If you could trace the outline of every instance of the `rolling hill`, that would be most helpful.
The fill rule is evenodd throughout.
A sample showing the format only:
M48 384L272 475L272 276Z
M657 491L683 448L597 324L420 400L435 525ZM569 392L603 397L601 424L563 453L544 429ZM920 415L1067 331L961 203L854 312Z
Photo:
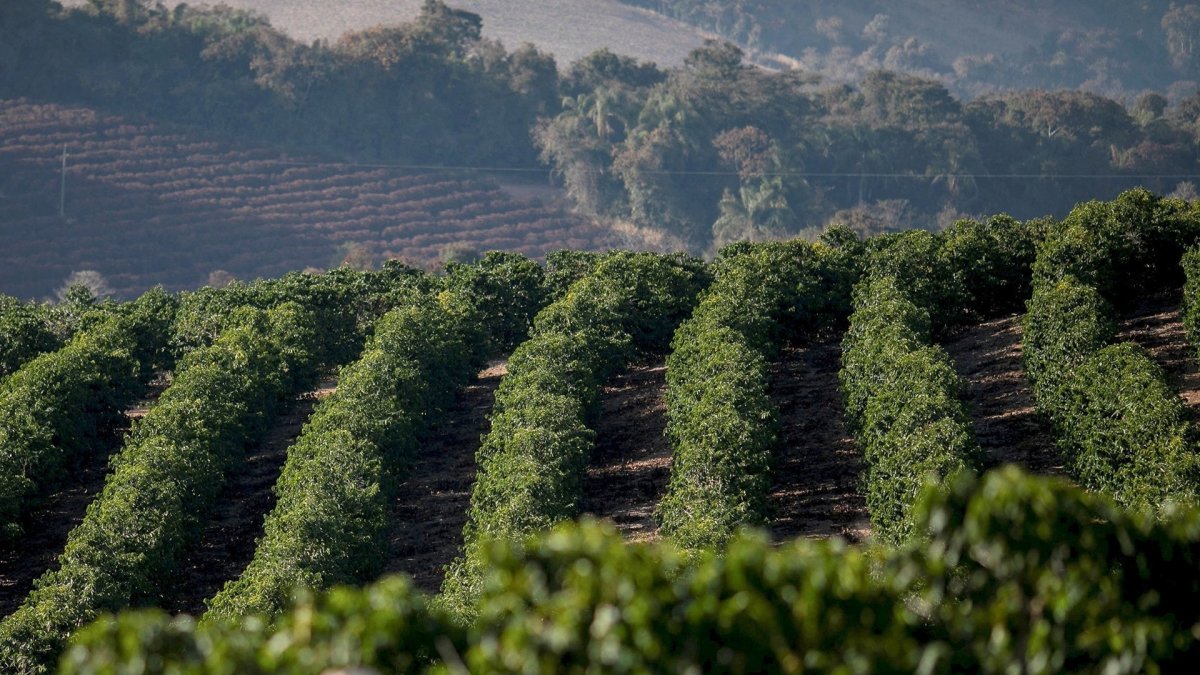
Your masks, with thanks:
M505 191L496 182L479 176L333 163L285 155L269 147L236 144L79 107L9 100L0 105L0 292L28 298L45 297L74 270L98 270L120 296L130 296L159 283L174 290L202 285L218 270L242 279L278 275L290 270L335 265L351 251L363 259L403 258L416 264L433 263L447 246L517 251L535 257L560 248L602 249L618 244L617 237L593 222ZM67 151L65 217L59 217L61 157Z
M501 40L510 49L529 42L554 55L560 66L564 66L598 49L607 47L614 52L667 66L680 65L687 54L711 34L682 22L612 0L561 0L554 2L534 0L458 0L447 4L482 15L484 37ZM421 0L346 0L337 3L337 11L330 11L330 4L319 0L226 0L221 4L265 14L275 27L300 40L335 40L344 33L380 25L411 21L419 14ZM83 0L67 0L67 6L84 4ZM163 3L169 7L180 4L177 0Z

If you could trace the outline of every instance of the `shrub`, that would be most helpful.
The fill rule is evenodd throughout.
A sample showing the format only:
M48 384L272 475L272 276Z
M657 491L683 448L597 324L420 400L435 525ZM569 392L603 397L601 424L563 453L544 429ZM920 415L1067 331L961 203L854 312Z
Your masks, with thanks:
M1025 476L1014 466L978 478L966 476L926 493L916 517L928 539L900 556L901 565L884 568L883 576L912 578L928 614L933 638L953 647L946 664L953 672L1103 672L1114 673L1175 672L1188 669L1196 658L1195 630L1200 621L1196 603L1200 585L1194 572L1200 561L1200 511L1187 508L1157 519L1142 511L1120 509L1106 496L1086 493L1062 480Z
M0 385L0 539L13 540L24 531L20 520L37 497L58 484L71 461L94 446L101 431L119 423L126 407L138 399L157 366L163 366L168 327L174 307L172 299L160 291L151 291L78 335L59 351L46 353L30 361Z
M614 252L600 261L590 273L573 284L564 295L536 316L530 339L517 348L509 362L509 372L497 392L492 417L492 427L477 454L478 472L464 533L464 553L448 570L442 597L446 607L463 616L471 616L483 571L480 545L484 538L518 538L576 515L581 495L581 479L594 439L587 422L596 402L599 385L640 352L661 351L672 331L689 310L707 275L699 262L685 257Z
M1024 322L1026 368L1030 374L1038 410L1053 423L1056 440L1074 477L1085 487L1103 492L1125 506L1162 511L1174 502L1193 503L1200 485L1199 458L1193 450L1185 409L1167 381L1166 376L1143 349L1133 344L1107 345L1115 335L1112 308L1098 288L1066 273L1051 281L1046 275L1036 285ZM1090 204L1076 210L1066 232L1087 236L1076 240L1059 239L1069 245L1049 245L1040 252L1036 266L1045 271L1069 258L1076 267L1072 268L1098 283L1113 284L1116 278L1111 262L1098 253L1106 246L1082 246L1080 242L1100 242L1092 230L1105 232L1121 246L1107 244L1109 251L1122 247L1137 251L1136 235L1148 231L1145 222L1132 229L1120 229L1132 220L1131 210L1146 217L1146 201L1128 193L1112 205ZM1057 257L1068 251L1074 251L1068 258ZM1126 215L1121 219L1110 217L1113 213ZM1195 262L1185 256L1185 267Z
M468 305L461 310L473 314L474 325L491 327L490 334L481 343L485 345L487 353L506 353L527 338L532 317L545 305L545 273L535 262L518 254L495 252L489 252L474 265L448 264L445 285Z
M1066 404L1064 388L1080 365L1115 337L1116 329L1112 308L1093 287L1084 284L1068 275L1055 282L1036 286L1023 321L1023 359L1039 406L1053 422Z
M670 546L628 545L615 532L591 523L564 525L525 543L488 543L477 621L463 629L425 603L404 580L388 579L365 589L341 589L300 599L272 625L260 619L199 624L155 612L129 612L101 619L80 632L61 663L64 674L140 672L149 665L160 672L245 673L317 672L361 666L387 673L456 670L476 672L986 672L1183 672L1195 661L1200 554L1200 511L1186 508L1161 518L1122 509L1109 500L1055 479L1028 477L1012 466L978 477L967 474L925 491L914 516L914 525L926 538L898 551L865 550L834 542L795 542L776 548L761 538L736 538L723 553L686 556Z
M13 297L0 295L0 379L7 377L37 355L55 350L62 346L62 342L51 329L51 323L46 315L48 310L32 303L23 303Z
M209 603L209 616L232 619L251 614L275 615L282 610L294 587L322 589L336 584L366 581L377 574L384 561L381 540L387 533L390 496L417 452L419 433L473 371L466 329L427 296L419 296L407 306L390 311L380 322L361 359L342 370L337 391L319 405L288 454L287 462L274 488L279 500L268 515L252 561L238 579L231 581Z
M1021 310L1031 291L1030 281L1032 265L1036 257L1037 236L1032 227L1005 215L997 215L981 223L973 220L960 220L941 234L944 241L938 256L950 272L952 287L961 289L967 310L975 317L987 317Z
M934 329L940 332L961 323L969 316L967 291L960 276L956 276L952 267L943 262L944 239L926 230L911 230L905 232L878 236L867 241L869 251L866 263L867 275L893 278L901 291L916 305L928 311L935 323Z
M1185 281L1183 289L1183 322L1189 342L1200 355L1200 247L1194 247L1186 251L1181 260L1181 267L1185 276Z
M1130 508L1161 510L1176 502L1190 503L1195 500L1200 482L1200 456L1196 453L1185 406L1169 385L1162 370L1140 346L1127 343L1105 347L1094 353L1077 370L1069 385L1069 393L1057 418L1061 447L1071 464L1072 472L1082 486L1110 495L1117 503Z
M180 362L172 384L130 434L122 451L114 457L104 488L90 506L82 522L70 534L58 567L44 574L19 609L0 623L0 668L6 672L45 672L69 634L104 609L116 609L153 598L162 584L169 583L178 551L200 530L204 513L219 493L225 474L235 466L247 441L262 431L269 414L285 393L303 385L294 379L309 370L291 359L315 359L319 350L311 318L296 305L283 305L269 313L246 308L229 317L229 326L211 346L191 352Z
M943 349L930 345L930 314L909 300L894 277L874 276L861 281L855 293L855 310L843 343L843 366L839 376L846 402L847 417L867 465L864 485L875 536L885 542L898 543L920 534L913 524L912 508L923 484L931 477L941 481L979 466L981 459L970 418L960 397L961 383Z
M771 457L778 440L777 412L768 395L767 361L775 356L788 338L825 331L841 322L841 306L854 273L850 258L841 250L800 241L781 243L735 244L723 249L715 266L716 278L691 318L676 331L667 365L667 432L673 451L671 476L666 495L655 510L662 532L678 544L690 549L724 546L740 528L765 523Z

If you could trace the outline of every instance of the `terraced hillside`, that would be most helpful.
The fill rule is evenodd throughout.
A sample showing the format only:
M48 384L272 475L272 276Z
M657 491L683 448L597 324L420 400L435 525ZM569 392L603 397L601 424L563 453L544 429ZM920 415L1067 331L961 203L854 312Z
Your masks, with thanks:
M73 271L88 269L100 271L119 295L131 296L158 283L174 290L202 285L219 269L239 278L277 276L289 270L337 265L352 247L367 259L403 258L419 264L435 261L446 246L462 245L479 250L511 250L535 257L560 248L603 249L618 243L612 234L594 223L531 200L515 198L488 179L464 175L318 162L288 156L270 148L238 145L82 108L14 100L0 103L0 292L30 298L47 296ZM67 152L65 217L59 217L61 165L64 146Z

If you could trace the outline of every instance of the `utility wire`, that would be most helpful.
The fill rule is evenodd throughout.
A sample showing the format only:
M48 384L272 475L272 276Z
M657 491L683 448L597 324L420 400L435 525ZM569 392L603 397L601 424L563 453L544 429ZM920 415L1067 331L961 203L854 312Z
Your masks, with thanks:
M1071 174L1009 173L1005 174L965 173L927 175L910 173L866 172L789 172L758 172L755 176L768 177L846 178L883 178L924 180L937 179L991 179L1024 180L1073 179L1089 180L1106 179L1171 179L1175 180L1200 179L1200 174ZM336 162L277 160L278 164L290 166L342 166L351 168L408 170L415 171L461 171L542 174L553 173L552 168L417 164ZM727 177L736 177L740 175L736 170L643 170L636 173L643 175ZM597 175L613 173L604 169L581 169L573 172Z

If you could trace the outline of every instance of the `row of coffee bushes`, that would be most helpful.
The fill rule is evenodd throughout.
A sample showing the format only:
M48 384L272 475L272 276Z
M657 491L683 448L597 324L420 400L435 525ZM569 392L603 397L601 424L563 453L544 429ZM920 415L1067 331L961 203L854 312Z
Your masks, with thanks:
M875 536L886 543L900 543L914 534L913 506L926 479L944 480L965 470L977 468L981 459L969 414L960 396L961 382L944 350L932 343L930 312L910 299L894 276L871 273L856 286L850 326L844 338L842 368L839 377L845 399L846 417L867 466L863 485Z
M274 623L257 620L201 624L153 611L104 618L82 631L62 661L62 672L71 675L143 671L149 663L159 672L263 674L369 668L381 673L434 672L984 672L1176 672L1194 663L1200 602L1200 511L1185 510L1158 521L1057 480L1029 477L1010 467L978 479L968 475L927 494L916 510L916 527L929 536L917 546L874 555L833 542L796 542L777 549L761 539L735 539L721 555L684 556L669 546L624 545L617 534L592 525L565 525L522 546L505 542L487 547L477 622L464 629L421 600L406 581L391 578L367 589L343 589L300 600Z
M477 454L478 472L464 533L464 554L452 564L443 587L445 604L465 616L472 614L485 564L483 541L489 538L519 538L577 515L581 496L581 480L595 437L589 425L602 383L640 353L664 350L676 326L686 317L707 278L701 262L679 256L662 256L646 253L615 253L604 257L560 298L537 315L530 338L519 346L509 359L508 372L497 393L489 432Z
M1200 458L1195 451L1186 408L1173 390L1164 372L1144 349L1131 343L1112 344L1116 335L1115 306L1129 306L1143 294L1175 282L1179 275L1179 251L1196 233L1195 223L1188 206L1135 192L1111 202L1082 204L1050 232L1040 248L1034 268L1034 290L1024 322L1025 361L1039 412L1049 420L1069 471L1083 487L1109 494L1121 505L1161 511L1173 503L1194 502L1200 487Z
M1030 292L1030 270L1035 258L1036 248L1048 225L1046 221L1021 222L1001 214L983 221L961 220L937 235L920 229L870 238L861 245L861 267L877 276L892 276L912 302L929 313L934 335L941 335L980 319L1019 311Z
M676 331L667 363L667 431L673 455L670 483L657 512L663 534L688 549L723 546L740 528L764 523L771 457L778 440L777 410L768 396L768 364L786 341L833 326L846 313L837 300L847 297L855 273L847 249L795 241L729 247L714 266L715 278L690 319Z
M43 575L20 608L0 624L0 671L15 673L42 672L49 668L70 633L100 612L152 600L164 585L169 584L179 551L202 527L204 514L220 492L227 473L237 465L246 444L262 432L272 412L288 393L309 385L321 350L312 325L315 317L295 304L286 304L268 312L245 307L227 318L225 331L208 347L195 350L180 360L172 384L130 434L122 451L115 458L102 491L90 506L84 519L70 534L57 568Z
M1194 247L1185 252L1181 260L1181 266L1184 272L1185 280L1183 291L1183 323L1190 343L1195 350L1200 351L1200 247Z
M13 297L0 295L0 378L4 378L16 371L25 363L40 354L56 350L62 346L63 340L53 329L53 323L50 316L51 311L48 306L22 302Z
M241 307L250 306L265 310L289 302L299 303L314 315L321 343L320 362L326 365L345 364L355 359L377 319L408 296L411 289L431 290L437 287L437 280L426 273L396 262L387 262L381 270L364 272L348 268L339 268L320 273L293 272L276 279L249 282L235 281L222 288L207 287L180 294L180 307L172 332L172 346L180 354L211 343L223 330L231 313Z
M1179 262L1184 252L1200 240L1200 203L1160 198L1145 190L1130 190L1111 202L1090 202L1078 205L1062 222L1048 225L1038 248L1033 270L1034 286L1070 277L1096 289L1107 301L1120 309L1134 305L1147 294L1167 289L1178 289L1184 280Z
M265 522L265 532L247 569L209 602L209 617L234 618L255 613L273 615L282 610L295 587L323 589L338 583L363 582L377 577L387 549L388 511L395 487L416 455L423 430L479 365L479 358L519 337L537 308L542 269L526 258L504 254L492 254L476 265L451 265L441 295L421 293L380 320L362 358L340 372L338 390L319 406L288 453L288 460L274 489L279 499Z
M167 366L165 350L176 303L172 297L160 291L151 291L136 301L113 308L60 349L37 356L0 384L0 538L9 543L23 532L22 517L37 498L60 482L63 472L73 459L95 446L98 435L117 424L127 406L138 399L156 368Z

